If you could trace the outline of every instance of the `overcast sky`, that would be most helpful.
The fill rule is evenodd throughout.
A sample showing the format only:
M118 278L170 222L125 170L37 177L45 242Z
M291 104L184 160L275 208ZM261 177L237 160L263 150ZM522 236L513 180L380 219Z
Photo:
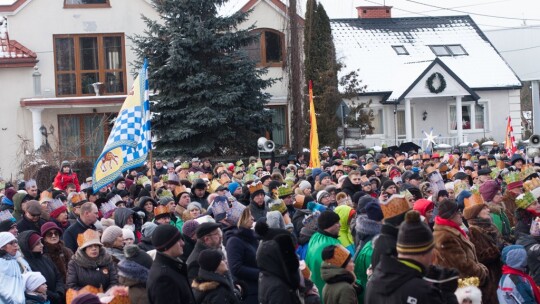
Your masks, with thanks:
M393 17L423 16L456 15L470 14L483 30L488 30L499 29L507 27L517 27L524 24L540 26L540 0L534 0L421 0L318 0L322 2L329 14L330 18L347 18L356 17L356 12L355 7L361 5L380 5L385 4L393 7L392 12ZM227 5L235 8L241 6L249 0L230 0ZM305 4L306 0L298 0L300 7L300 12L304 11ZM0 0L0 5L13 3L15 0ZM129 1L127 0L111 0L114 6L114 1ZM287 4L289 0L282 0ZM39 0L42 1L53 1L51 0Z

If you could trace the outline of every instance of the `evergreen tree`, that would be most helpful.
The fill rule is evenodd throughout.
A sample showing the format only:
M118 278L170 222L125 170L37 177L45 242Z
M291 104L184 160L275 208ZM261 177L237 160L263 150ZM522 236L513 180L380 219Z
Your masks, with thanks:
M336 61L335 54L335 48L333 42L329 19L323 6L321 3L317 4L315 0L307 0L304 36L305 70L306 83L313 80L313 87L314 103L317 114L317 119L319 139L320 145L338 146L339 140L336 133L338 127L341 123L336 114L337 109L341 101L341 97L338 88L338 79L337 74L340 67Z
M236 26L246 20L247 14L240 11L230 16L217 16L217 8L227 0L153 0L154 7L161 17L161 21L143 17L148 28L143 35L137 35L132 38L139 59L138 64L146 57L149 63L149 78L151 87L157 94L151 108L154 115L152 122L152 132L158 139L156 146L161 155L167 156L188 155L200 155L245 154L255 152L257 138L272 129L271 116L273 112L263 109L271 97L262 91L271 85L275 80L262 80L267 70L256 68L256 62L250 60L242 49L258 38L248 32L252 29L240 30Z

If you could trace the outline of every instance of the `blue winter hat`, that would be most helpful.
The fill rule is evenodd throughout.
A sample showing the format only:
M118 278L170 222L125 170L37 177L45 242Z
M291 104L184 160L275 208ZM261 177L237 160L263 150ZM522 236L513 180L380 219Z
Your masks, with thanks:
M231 194L235 192L238 187L240 186L239 183L235 182L231 182L228 187L229 191Z
M501 257L502 262L512 268L519 269L524 269L527 265L527 253L523 245L510 245L503 248L502 252Z
M376 221L378 222L383 220L384 216L382 210L379 203L371 201L365 207L365 209L367 216L370 220Z
M324 180L322 179L326 177L330 177L330 176L327 172L322 172L321 174L320 172L319 179L320 181Z
M312 176L315 180L315 177L322 173L322 169L320 168L313 168L312 171Z
M469 197L473 195L472 194L471 192L467 190L462 190L458 196L457 195L456 201L458 205L458 209L463 210L464 208L464 199Z

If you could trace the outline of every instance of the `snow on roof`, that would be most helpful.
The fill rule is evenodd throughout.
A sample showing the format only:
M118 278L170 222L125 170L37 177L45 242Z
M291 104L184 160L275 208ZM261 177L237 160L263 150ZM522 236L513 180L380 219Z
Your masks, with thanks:
M365 91L371 93L382 92L393 92L387 100L396 100L430 64L437 57L428 45L461 45L468 55L458 56L443 56L439 57L460 79L473 89L484 88L517 87L521 85L518 78L474 22L469 16L443 16L441 17L425 17L370 19L337 19L331 20L331 27L336 50L337 59L342 61L346 66L341 72L341 76L359 68L359 77L367 87ZM398 55L392 46L404 46L409 55Z
M4 17L0 17L0 67L8 66L13 64L21 66L30 66L37 62L37 55L32 51L25 47L21 44L15 40L9 38L7 24L7 19Z

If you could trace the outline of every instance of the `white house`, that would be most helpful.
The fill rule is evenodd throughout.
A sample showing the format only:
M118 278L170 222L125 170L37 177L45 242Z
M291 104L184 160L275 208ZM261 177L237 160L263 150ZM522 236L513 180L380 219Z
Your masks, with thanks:
M358 7L358 18L330 20L338 60L346 65L342 75L357 69L359 77L367 87L360 101L372 101L372 108L375 114L373 134L360 141L368 146L379 144L383 141L389 144L406 140L421 143L425 132L440 135L438 142L453 144L489 137L502 142L505 137L507 117L511 117L515 136L520 139L520 92L521 82L480 29L469 16L391 18L391 7L385 6ZM349 140L348 144L355 144L359 141Z
M0 6L0 16L7 17L7 28L4 21L0 33L0 99L2 103L0 114L0 141L2 145L0 152L0 177L18 177L18 166L25 151L39 148L44 142L46 132L48 141L54 149L58 143L62 146L63 158L74 160L81 158L93 160L98 156L106 140L111 126L108 122L118 111L132 84L132 63L136 59L128 36L143 33L146 26L141 18L141 13L152 19L159 18L149 0L16 0L13 4ZM92 83L102 82L101 96L96 96Z

